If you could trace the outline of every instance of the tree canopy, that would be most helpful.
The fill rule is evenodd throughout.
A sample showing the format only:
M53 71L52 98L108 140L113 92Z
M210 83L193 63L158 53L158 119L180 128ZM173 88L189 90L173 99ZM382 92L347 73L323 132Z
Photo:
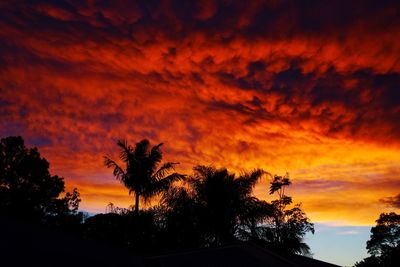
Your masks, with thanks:
M198 234L202 245L216 245L237 240L257 242L277 251L287 253L310 254L310 248L304 243L303 238L308 231L314 233L314 227L299 204L290 209L286 207L292 203L291 197L285 195L285 188L291 184L289 176L274 176L270 189L271 193L279 192L279 198L271 203L256 198L252 193L254 187L259 180L269 173L259 169L237 176L224 168L219 169L209 166L195 166L193 175L188 179L188 185L179 189L175 188L167 192L164 202L169 209L166 226L178 229L176 224L180 225L182 233L181 237ZM187 226L179 224L183 220Z
M154 196L168 189L173 182L183 179L184 176L175 172L170 173L173 169L177 162L167 162L161 165L162 157L161 147L163 143L157 145L152 147L147 139L143 139L133 147L124 140L120 140L116 143L120 149L120 159L124 162L125 167L119 166L117 162L106 156L105 157L105 165L109 168L113 168L113 175L129 189L129 194L134 193L135 197L135 212L139 213L139 202L141 197L145 201L149 200Z
M393 212L389 213L384 213L380 214L380 217L376 220L377 224L371 228L371 233L370 240L367 241L367 247L368 252L371 256L356 264L355 266L360 267L373 267L377 266L388 267L400 266L400 215Z
M3 214L8 214L33 220L42 220L49 217L76 213L79 205L80 199L79 192L75 188L72 193L67 192L63 198L61 195L65 190L64 179L56 175L51 175L49 171L49 162L44 158L42 158L37 148L27 148L22 137L18 136L14 136L0 139L0 209Z
M251 204L255 199L252 195L252 189L265 173L263 170L259 169L237 176L233 173L229 173L227 169L223 168L219 169L209 166L195 166L193 175L189 180L190 190L190 195L193 199L199 209L200 219L200 223L207 229L204 229L207 241L212 243L217 244L233 241L239 229L240 219L244 217L246 212Z
M77 189L65 193L64 178L49 173L49 162L41 156L37 148L26 148L22 137L7 137L0 140L0 210L1 214L15 215L37 221L53 226L75 226L67 228L86 238L99 240L116 245L126 246L138 253L152 253L163 252L174 249L217 246L233 242L252 241L279 252L303 254L309 253L309 248L303 241L304 234L315 229L299 204L292 206L292 198L286 194L286 188L292 184L288 176L273 176L261 169L236 174L225 168L200 165L193 168L193 173L188 176L176 173L173 168L178 163L172 162L162 163L161 143L152 147L146 138L132 146L125 141L118 141L121 165L109 157L105 157L105 166L113 169L113 174L135 197L135 206L133 210L119 208L110 203L105 214L98 214L83 221L83 216L78 210L81 199ZM270 194L276 194L278 198L270 202L258 199L252 192L258 182L273 177L269 189ZM139 200L146 201L157 195L161 195L161 201L156 205L139 211ZM174 184L175 180L182 183Z

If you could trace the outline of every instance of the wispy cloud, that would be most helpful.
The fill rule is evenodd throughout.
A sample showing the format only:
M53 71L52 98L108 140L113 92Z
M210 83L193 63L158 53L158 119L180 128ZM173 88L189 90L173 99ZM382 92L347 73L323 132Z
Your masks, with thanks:
M392 207L400 209L400 194L397 195L392 197L387 197L379 200L382 202Z
M357 235L361 233L359 231L351 230L347 230L349 231L345 231L337 232L337 235Z

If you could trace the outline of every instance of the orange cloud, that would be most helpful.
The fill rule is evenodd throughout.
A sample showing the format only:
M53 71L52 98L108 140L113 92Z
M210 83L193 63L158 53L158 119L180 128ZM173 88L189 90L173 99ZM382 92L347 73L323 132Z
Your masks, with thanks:
M128 207L131 200L126 191L103 165L102 158L106 153L117 158L115 140L126 137L131 143L147 137L153 142L165 142L165 159L182 162L177 170L188 173L195 164L212 164L238 171L260 167L278 175L289 171L294 181L292 192L315 221L340 221L344 223L371 224L385 205L379 199L396 195L400 191L399 178L400 97L398 87L400 80L400 67L398 59L400 52L400 22L394 11L399 8L397 3L384 3L378 6L342 1L316 3L307 7L291 1L254 1L247 3L240 1L189 2L184 4L173 1L123 3L118 0L107 6L91 1L82 1L77 4L57 4L44 0L39 4L0 4L0 37L3 41L0 45L0 136L23 135L31 145L37 145L42 153L51 163L51 172L65 176L69 187L78 186L83 196L82 209L101 212L109 202ZM263 181L256 189L256 194L263 198L271 198L267 194L268 181Z

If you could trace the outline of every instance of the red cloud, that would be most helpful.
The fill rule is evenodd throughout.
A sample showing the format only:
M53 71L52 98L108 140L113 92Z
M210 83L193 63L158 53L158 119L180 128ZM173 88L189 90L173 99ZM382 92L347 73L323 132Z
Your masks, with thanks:
M114 181L111 175L102 165L102 155L114 153L116 138L128 138L132 143L146 137L155 142L165 141L166 157L181 162L180 170L188 173L194 164L225 165L236 171L246 168L263 167L272 172L294 172L300 181L307 180L317 168L329 182L325 185L332 189L329 198L338 193L337 184L356 167L366 180L370 175L392 180L397 179L386 170L398 165L400 97L398 87L400 80L400 67L398 59L400 52L400 21L396 15L400 5L393 3L375 5L341 1L321 1L307 7L291 1L253 2L233 1L198 2L162 1L157 3L116 1L108 6L86 0L76 4L60 4L44 1L40 4L17 3L0 5L0 34L0 136L21 134L33 145L37 145L51 163L53 171L67 177L71 184L83 185L84 208L106 206L111 195L123 195L123 189L102 194L94 184ZM398 191L398 184L385 183L376 197L367 183L348 183L350 195L361 193L364 201L372 202ZM300 194L306 204L317 209L315 201L323 193L317 192L313 198ZM340 170L340 177L335 176L338 161L349 169ZM373 162L385 167L356 166ZM351 199L345 198L343 202L350 203ZM357 216L353 221L364 220Z

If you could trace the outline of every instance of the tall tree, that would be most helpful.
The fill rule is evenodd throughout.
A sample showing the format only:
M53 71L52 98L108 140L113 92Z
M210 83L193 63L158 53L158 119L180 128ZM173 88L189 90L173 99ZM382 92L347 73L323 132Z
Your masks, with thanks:
M37 148L26 148L23 138L19 136L15 137L1 138L0 145L0 210L5 213L21 216L27 219L36 220L42 220L46 217L52 217L69 214L76 214L80 202L79 193L76 189L71 193L67 193L64 198L60 198L60 194L64 192L64 179L55 175L51 175L49 171L49 163L46 159L41 157Z
M286 188L291 185L291 181L287 173L285 176L279 176L275 175L270 186L270 194L278 194L278 199L271 202L274 208L273 216L269 218L269 224L267 228L265 228L265 239L269 244L273 248L283 252L305 254L309 254L310 250L309 246L303 242L304 237L307 232L314 233L314 226L301 208L301 204L296 204L293 208L289 209L287 207L292 204L292 198L285 193Z
M176 249L179 248L184 249L199 247L205 244L203 227L200 220L203 208L200 204L196 202L189 188L185 186L180 187L173 187L162 197L161 215L163 228L161 240L167 241L166 247L170 250L172 248Z
M367 247L368 252L371 256L366 258L360 262L356 263L356 267L379 267L377 266L385 267L400 266L400 215L393 212L389 213L384 213L380 214L380 217L376 220L377 224L371 228L371 233L370 240L367 241Z
M369 241L367 241L367 249L370 254L376 256L381 256L387 253L397 247L400 247L400 215L393 212L389 213L384 213L380 214L380 217L376 220L377 224L376 226L371 228L371 237Z
M193 198L197 204L201 207L201 223L205 228L205 232L209 235L206 237L209 243L218 244L232 241L236 238L236 234L239 226L240 218L244 216L248 209L250 204L255 200L252 194L252 190L261 177L266 173L263 170L259 169L241 175L237 177L234 173L230 173L224 168L218 169L208 166L198 166L194 168L194 175L189 181L192 191Z
M135 197L135 213L139 214L139 203L141 197L144 201L148 201L154 196L168 189L173 182L183 179L184 175L179 174L175 172L169 174L177 163L175 162L168 162L161 165L162 157L161 147L163 143L151 147L149 142L146 138L136 144L134 147L128 145L127 141L120 140L116 143L120 149L120 159L125 163L125 167L118 166L117 162L106 156L105 157L105 165L109 168L113 168L113 175L129 189L129 194L133 193Z

